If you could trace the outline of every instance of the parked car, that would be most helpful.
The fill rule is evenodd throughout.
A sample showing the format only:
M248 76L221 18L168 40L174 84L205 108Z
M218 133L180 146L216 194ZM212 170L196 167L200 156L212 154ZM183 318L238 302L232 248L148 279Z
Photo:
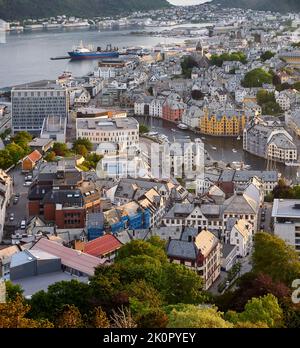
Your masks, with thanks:
M22 220L20 224L20 228L22 229L25 229L26 227L26 220Z
M10 221L14 221L14 213L10 213L9 219Z
M25 181L24 186L29 187L32 183L32 181Z
M19 198L18 197L14 197L13 202L13 204L17 204L19 200Z

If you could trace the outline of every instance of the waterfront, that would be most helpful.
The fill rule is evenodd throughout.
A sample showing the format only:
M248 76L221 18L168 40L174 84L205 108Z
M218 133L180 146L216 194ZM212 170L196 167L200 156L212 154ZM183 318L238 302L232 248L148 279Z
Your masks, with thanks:
M84 29L41 31L26 32L18 34L12 33L6 34L6 43L0 44L0 88L11 86L44 79L54 79L64 71L68 71L72 72L74 76L82 76L92 71L97 64L96 60L90 61L50 60L51 57L66 56L67 52L82 41L86 44L91 44L96 47L100 46L105 47L110 43L114 46L121 48L135 46L141 46L150 48L160 43L182 43L186 38L170 38L135 35L129 33L134 29L132 28L121 30L103 30L99 31L95 29ZM152 31L170 29L170 27L137 28L137 30L145 31ZM208 24L188 24L176 26L177 27L193 26L196 27L203 27Z
M227 137L214 137L205 135L203 136L195 133L189 130L181 130L176 127L176 125L164 120L156 118L152 118L152 122L149 117L136 117L140 124L145 124L150 127L152 131L158 132L160 134L164 134L172 141L185 138L188 136L193 140L196 138L201 138L211 160L216 162L221 161L227 164L235 162L242 162L246 165L249 165L251 170L267 170L267 161L252 155L244 151L243 150L243 140L237 140L237 138ZM297 168L285 166L279 163L273 164L273 169L277 170L285 177L291 180L298 180L297 173ZM233 148L238 152L232 152ZM216 150L212 149L216 147Z

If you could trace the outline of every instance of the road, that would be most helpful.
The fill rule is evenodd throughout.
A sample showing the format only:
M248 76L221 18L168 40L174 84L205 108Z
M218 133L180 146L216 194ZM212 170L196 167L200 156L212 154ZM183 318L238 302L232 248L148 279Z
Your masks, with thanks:
M20 165L12 169L9 173L13 179L14 185L13 189L15 194L18 193L21 195L17 204L13 204L13 196L9 205L7 209L6 220L4 228L4 239L9 238L10 234L20 227L21 220L28 220L28 209L27 205L28 187L24 187L25 175L21 173L21 169ZM14 221L9 221L9 217L11 213L14 213Z

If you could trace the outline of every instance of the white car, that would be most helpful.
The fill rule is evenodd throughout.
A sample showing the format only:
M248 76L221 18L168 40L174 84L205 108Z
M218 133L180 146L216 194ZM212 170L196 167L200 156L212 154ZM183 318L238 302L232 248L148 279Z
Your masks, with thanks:
M10 222L11 221L14 221L14 213L11 213L9 217Z
M32 184L32 181L25 181L24 186L28 187L29 186Z

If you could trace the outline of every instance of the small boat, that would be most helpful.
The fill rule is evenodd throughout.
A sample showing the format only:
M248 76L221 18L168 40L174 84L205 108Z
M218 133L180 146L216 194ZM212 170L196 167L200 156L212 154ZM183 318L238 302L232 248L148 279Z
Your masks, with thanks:
M213 150L217 150L217 148L213 146L212 147Z
M151 136L158 136L158 132L150 132L146 135Z
M237 153L237 150L236 149L232 149L232 152Z
M188 126L182 123L180 123L180 125L179 123L177 127L180 129L184 130L188 129Z

